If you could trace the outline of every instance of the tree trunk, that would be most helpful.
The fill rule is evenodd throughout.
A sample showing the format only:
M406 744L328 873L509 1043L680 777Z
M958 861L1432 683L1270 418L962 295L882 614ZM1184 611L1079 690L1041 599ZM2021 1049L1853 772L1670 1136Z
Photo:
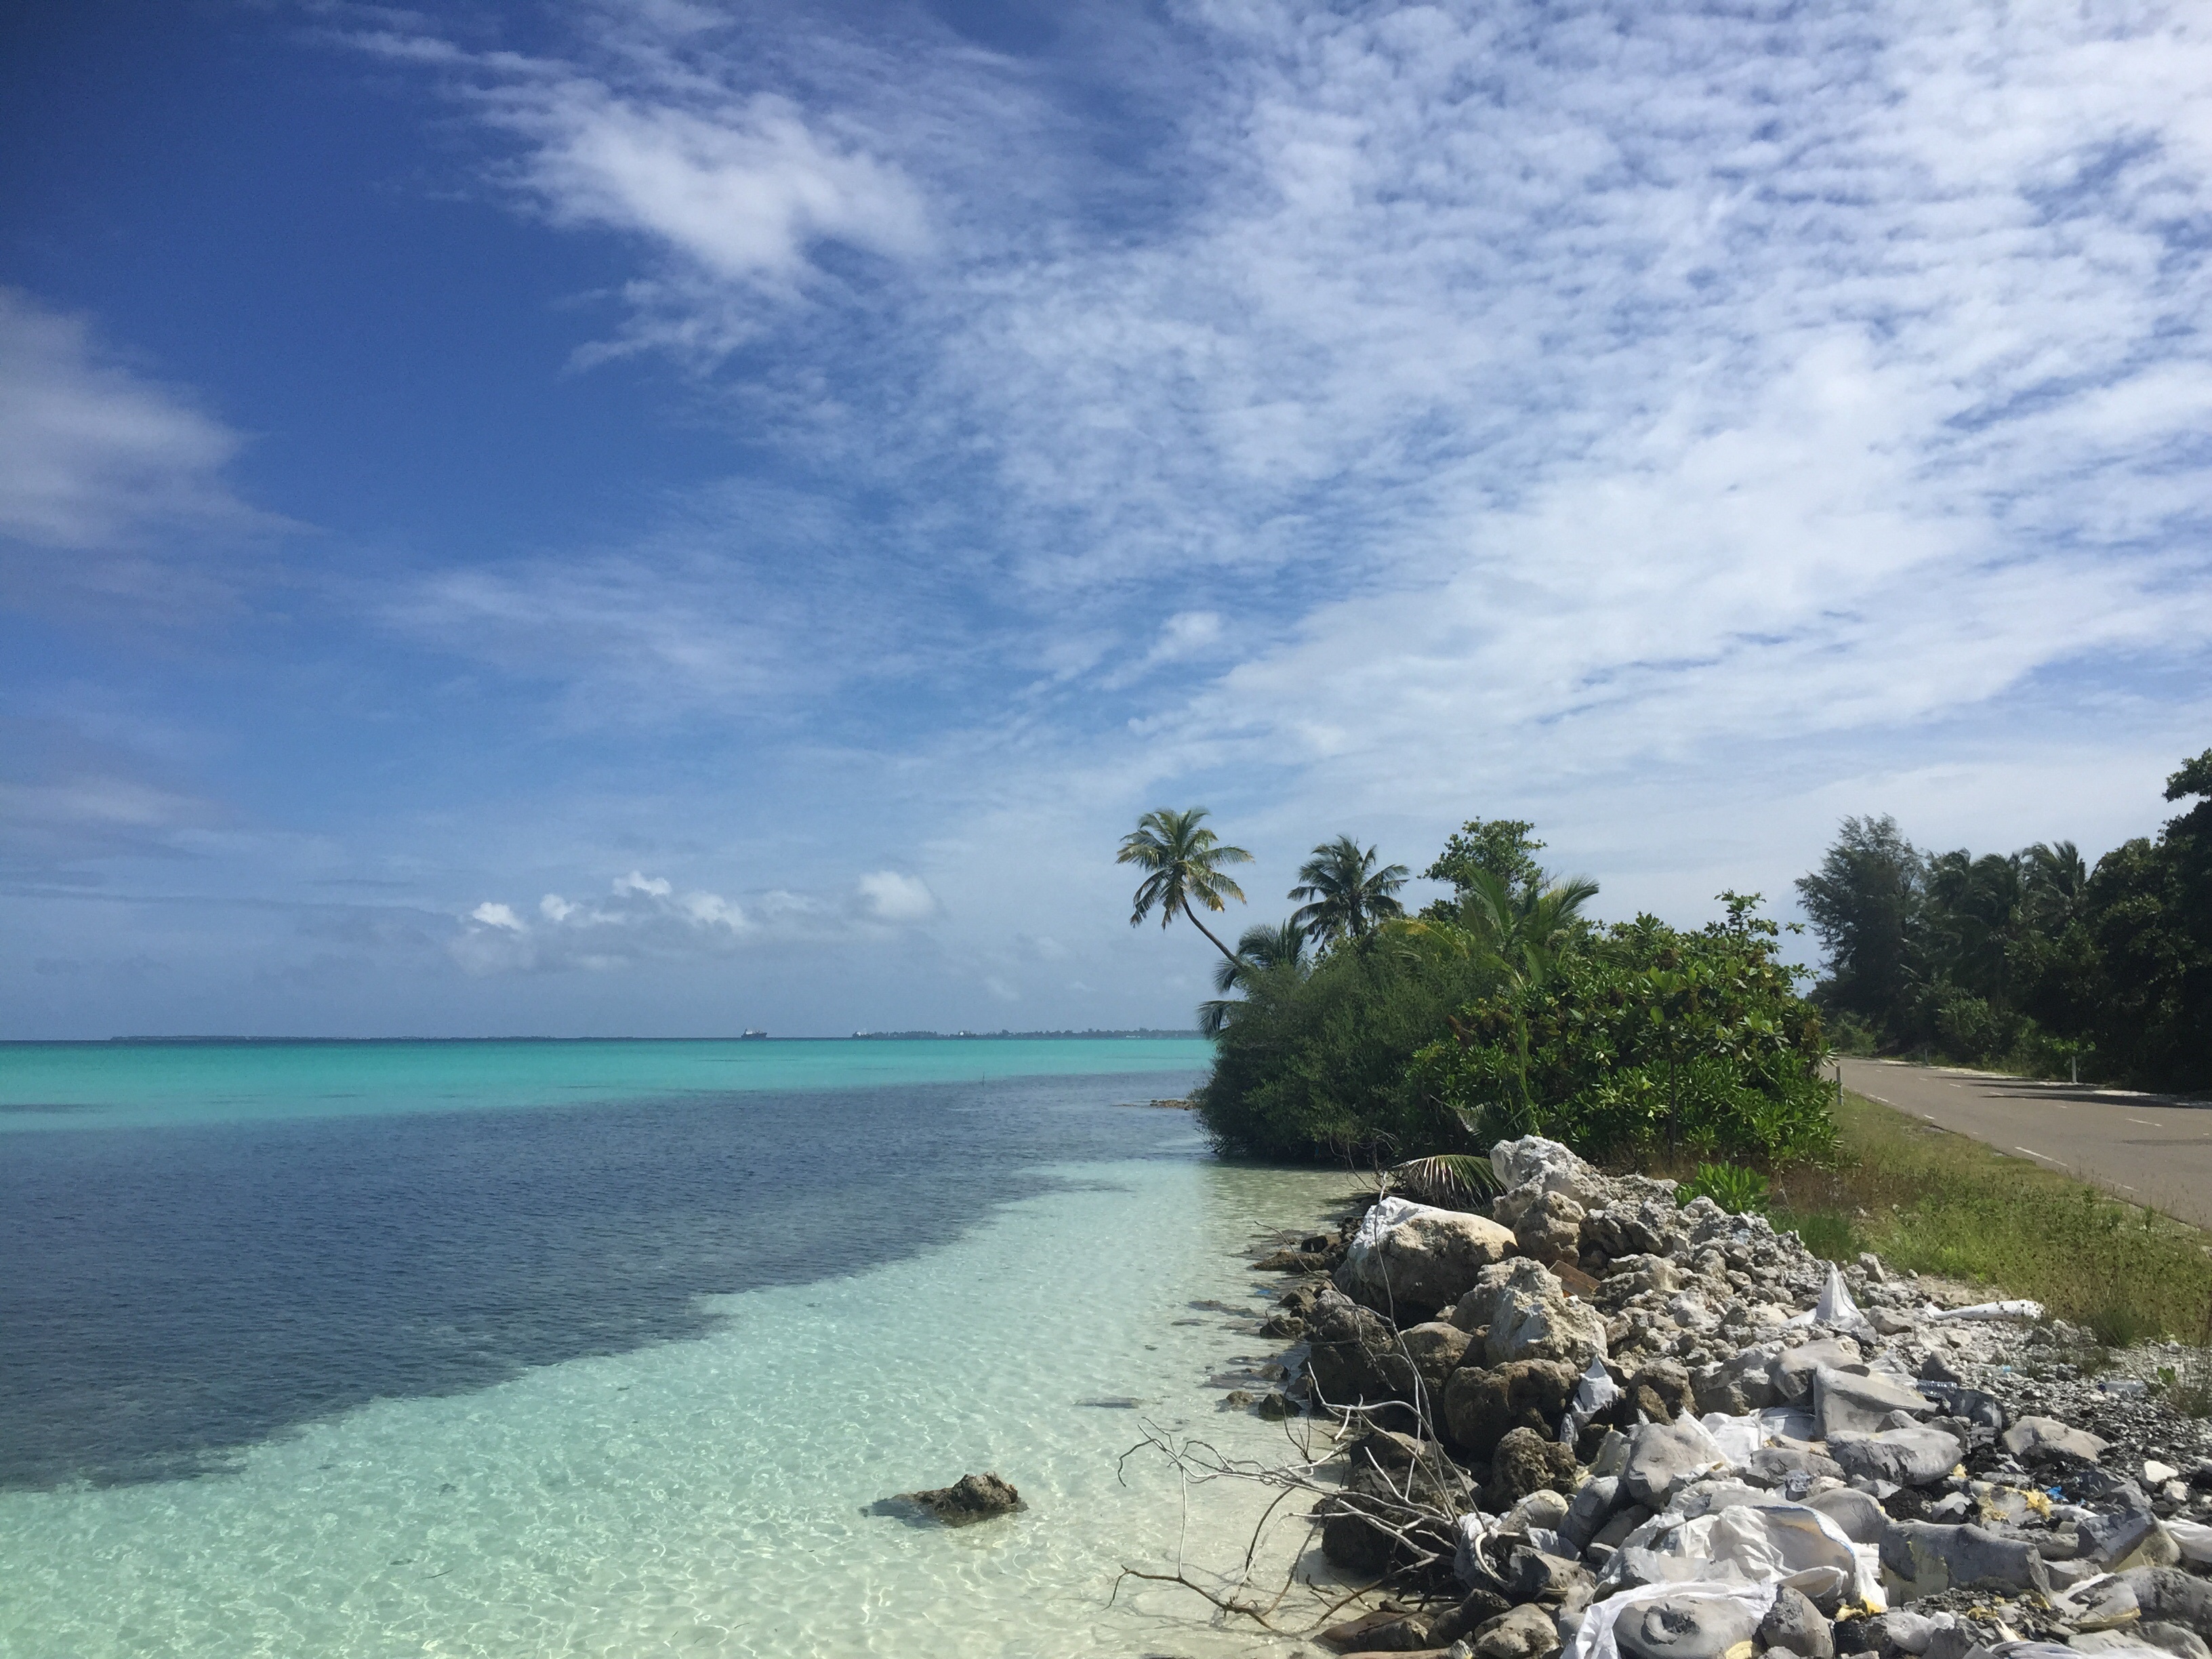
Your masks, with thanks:
M1194 911L1185 905L1183 913L1210 942L1213 943L1216 947L1232 965L1239 963L1239 958L1200 921Z

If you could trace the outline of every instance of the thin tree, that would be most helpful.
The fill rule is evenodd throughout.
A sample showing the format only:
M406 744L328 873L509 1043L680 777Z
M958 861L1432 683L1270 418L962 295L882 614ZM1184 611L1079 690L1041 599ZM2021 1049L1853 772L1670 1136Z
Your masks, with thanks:
M1394 864L1377 869L1376 848L1362 849L1352 836L1343 835L1314 848L1312 857L1298 871L1300 884L1290 890L1289 897L1307 901L1291 919L1325 945L1364 936L1380 922L1403 915L1403 907L1395 896L1409 877L1406 866Z
M1239 884L1221 872L1222 866L1251 861L1252 855L1244 849L1220 842L1214 831L1200 826L1209 812L1202 807L1182 811L1162 808L1144 814L1136 830L1124 836L1115 861L1137 866L1146 872L1134 896L1131 926L1139 926L1157 906L1164 929L1178 915L1185 915L1233 966L1237 955L1199 919L1198 908L1224 913L1227 898L1245 901Z

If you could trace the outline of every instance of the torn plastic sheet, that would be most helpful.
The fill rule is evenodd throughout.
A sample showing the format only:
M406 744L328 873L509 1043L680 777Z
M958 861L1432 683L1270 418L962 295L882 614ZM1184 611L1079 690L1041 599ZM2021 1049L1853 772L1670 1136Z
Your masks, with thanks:
M1557 1437L1562 1444L1573 1445L1592 1417L1621 1398L1621 1389L1613 1380L1601 1358L1594 1355L1577 1383L1569 1409L1563 1414Z
M2212 1526L2176 1516L2166 1519L2162 1524L2179 1547L2183 1559L2195 1567L2212 1566Z
M1723 1613L1740 1608L1753 1631L1770 1610L1781 1584L1778 1582L1748 1583L1715 1579L1646 1585L1596 1601L1585 1612L1562 1659L1620 1659L1614 1626L1624 1615L1638 1613L1655 1602L1680 1602L1691 1605L1707 1604Z

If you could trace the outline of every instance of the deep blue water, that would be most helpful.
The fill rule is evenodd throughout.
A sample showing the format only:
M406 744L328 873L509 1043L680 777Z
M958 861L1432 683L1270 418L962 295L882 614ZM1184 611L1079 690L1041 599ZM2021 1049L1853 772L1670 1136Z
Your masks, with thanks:
M1187 1118L1114 1103L1185 1091L1195 1075L1176 1073L772 1092L522 1110L256 1120L159 1128L53 1129L0 1138L0 1488L179 1478L219 1470L242 1446L378 1397L452 1393L485 1387L534 1365L697 1334L711 1322L698 1296L845 1274L949 1240L1000 1203L1066 1182L1047 1165L1197 1152Z

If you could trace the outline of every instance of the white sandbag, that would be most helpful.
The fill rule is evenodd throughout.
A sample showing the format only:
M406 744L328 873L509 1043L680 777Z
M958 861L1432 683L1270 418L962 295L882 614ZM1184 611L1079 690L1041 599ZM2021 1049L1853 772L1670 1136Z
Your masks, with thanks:
M1764 1425L1756 1415L1735 1416L1713 1412L1698 1419L1711 1434L1734 1468L1747 1468L1753 1455L1767 1443Z
M2164 1527L2179 1547L2183 1559L2195 1567L2212 1566L2212 1525L2177 1517L2165 1519Z
M1561 1659L1620 1659L1614 1626L1624 1614L1638 1613L1652 1602L1678 1600L1734 1603L1747 1613L1754 1630L1771 1607L1780 1585L1776 1582L1751 1583L1712 1580L1649 1584L1595 1601L1583 1614L1572 1639L1567 1644Z
M1850 1326L1863 1322L1863 1317L1849 1292L1839 1267L1831 1262L1826 1285L1814 1310L1814 1322L1831 1326Z
M1963 1321L1969 1322L2026 1321L2031 1322L2041 1320L2045 1311L2043 1305L2033 1300L2017 1299L1986 1303L1946 1310L1930 1306L1923 1311L1923 1317L1939 1322Z
M1814 1600L1841 1595L1880 1612L1886 1605L1877 1569L1862 1558L1839 1525L1826 1514L1804 1505L1735 1505L1681 1524L1660 1547L1665 1552L1711 1560L1715 1578L1741 1577L1751 1582L1775 1582L1796 1589Z

